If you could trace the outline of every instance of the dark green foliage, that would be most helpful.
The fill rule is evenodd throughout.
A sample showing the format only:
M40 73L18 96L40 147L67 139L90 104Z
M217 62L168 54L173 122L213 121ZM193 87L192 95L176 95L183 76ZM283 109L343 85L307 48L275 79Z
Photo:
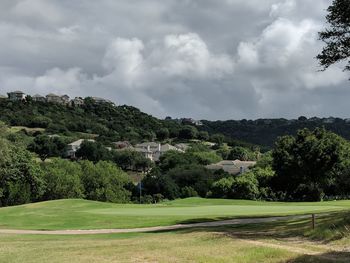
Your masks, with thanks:
M225 142L225 136L222 134L217 134L219 133L212 135L210 138L210 140L220 146L221 145Z
M193 155L189 153L183 153L175 151L169 151L160 157L159 168L164 172L168 171L176 167L191 164L196 164L198 163L198 159Z
M350 0L334 0L332 4L328 9L328 13L326 19L328 24L328 28L318 34L320 38L326 45L322 51L317 57L319 61L321 66L326 69L333 64L343 61L347 61L347 65L345 66L345 70L350 70L350 5Z
M194 139L196 138L198 133L197 129L193 126L189 125L187 125L182 128L182 129L179 130L178 138L187 140Z
M312 131L305 129L298 132L296 137L287 136L280 138L277 142L272 154L273 158L273 168L276 172L276 176L273 178L272 185L273 189L277 192L282 191L287 199L298 200L321 200L325 194L325 190L332 186L334 180L340 164L349 158L349 147L348 142L338 136L323 129L316 129Z
M153 196L159 194L160 194L164 197L170 199L175 199L179 197L180 195L180 190L178 186L172 178L167 175L162 174L160 170L157 168L155 168L148 174L146 176L142 181L142 186L144 194L147 195L147 194Z
M198 164L205 165L207 165L215 163L222 161L222 158L214 152L212 151L208 152L194 152L192 153L195 158L196 156Z
M111 160L112 156L111 152L104 146L100 143L91 141L84 141L81 145L80 149L76 152L76 157L91 161L96 163L97 162L101 160Z
M206 131L200 131L198 134L198 139L204 141L208 141L210 137L209 138L209 133Z
M122 170L117 167L112 163L104 161L100 161L95 166L93 163L86 161L82 161L81 165L83 173L82 177L82 181L85 191L85 197L90 200L104 201L109 202L117 202L124 203L130 201L131 192L124 188L129 184L130 181L127 175Z
M124 170L132 170L145 171L149 170L152 166L153 165L151 161L140 153L135 151L129 150L123 150L121 151L113 151L112 154L112 160L120 167Z
M192 187L190 186L186 186L182 188L181 187L180 194L181 198L197 197L198 195L197 191Z
M178 186L181 189L185 187L192 187L198 195L205 198L212 184L216 179L212 172L208 170L201 166L189 165L183 166L177 167L169 171L167 174Z
M26 103L3 100L0 101L0 120L5 122L10 125L15 126L40 127L47 128L47 132L55 134L55 133L68 135L73 132L80 132L100 135L103 138L109 138L114 141L122 139L125 140L138 141L144 139L150 140L154 139L156 131L161 131L165 132L167 128L171 136L176 135L181 125L171 121L163 121L155 118L142 112L136 108L129 106L115 106L109 103L95 104L91 98L86 98L84 107L70 107L50 103L32 102ZM163 137L167 135L163 133Z
M160 141L163 141L169 138L170 134L170 133L168 128L164 128L160 129L160 130L156 132L157 139Z
M252 173L246 173L241 176L236 177L232 185L232 198L237 199L243 199L254 200L258 199L260 193L259 190L259 182L257 179L255 174L251 172Z
M221 157L223 160L227 160L229 159L229 155L231 151L230 148L224 145L220 147L216 150L217 155Z
M251 200L255 200L259 198L260 194L259 187L259 183L254 173L247 173L241 176L222 178L221 180L214 182L211 189L212 197L221 198L246 199Z
M247 148L236 146L237 147L233 147L229 155L228 154L228 159L231 160L251 161L253 161L257 160L257 158L256 153Z
M253 152L258 145L260 147L262 152L270 150L273 148L274 144L278 137L286 135L296 135L297 131L301 129L307 128L312 130L318 127L325 127L325 129L333 132L349 140L350 140L350 122L347 120L336 118L331 119L325 118L315 118L317 117L304 120L270 119L247 120L209 121L202 121L204 125L199 129L207 131L211 134L221 133L225 135L228 145L233 146L241 146L246 148L250 148Z
M16 205L30 202L40 200L44 192L44 182L41 170L37 163L34 161L32 155L26 150L20 147L13 146L5 140L0 138L0 206Z
M34 141L30 144L29 143L28 150L29 150L38 154L42 161L50 157L61 156L65 154L66 143L62 138L58 137L51 137L44 135L40 135L36 137L35 137Z
M235 177L225 177L213 183L212 187L211 188L211 197L218 198L231 198L232 196L232 186L235 179L233 178Z
M78 163L65 160L56 158L58 159L53 159L49 162L42 165L43 170L45 175L44 177L46 188L44 197L44 200L51 200L69 198L84 198L84 188L81 182L82 173L82 169Z

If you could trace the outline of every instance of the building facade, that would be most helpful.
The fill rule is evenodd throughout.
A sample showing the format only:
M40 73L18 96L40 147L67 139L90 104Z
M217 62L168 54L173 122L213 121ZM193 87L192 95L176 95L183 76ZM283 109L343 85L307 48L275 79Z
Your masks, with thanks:
M9 92L8 95L8 99L12 101L22 101L26 99L26 96L24 92L20 91L15 91L13 92Z

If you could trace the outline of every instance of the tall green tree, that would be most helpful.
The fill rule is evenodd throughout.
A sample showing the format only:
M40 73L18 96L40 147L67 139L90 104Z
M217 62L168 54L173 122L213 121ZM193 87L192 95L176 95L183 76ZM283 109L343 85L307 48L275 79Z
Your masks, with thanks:
M301 130L297 133L296 137L288 136L281 137L277 142L272 154L273 158L273 168L276 172L276 176L273 177L272 184L275 191L283 193L287 199L300 200L307 200L314 201L322 199L327 188L331 187L339 168L343 161L349 159L349 146L348 142L333 133L329 132L324 129L319 128L312 131L305 129Z
M88 141L87 140L82 143L80 148L77 150L76 155L78 158L82 158L82 159L91 161L96 163L97 162L101 160L109 160L113 157L111 153L105 146L98 142Z
M44 161L50 157L59 157L63 156L65 151L66 145L64 141L59 137L50 137L46 135L38 135L30 145L29 143L28 149L33 152L37 153L43 162Z
M85 190L86 198L90 200L94 200L108 202L120 203L124 203L129 202L131 194L126 188L130 181L127 174L111 162L101 161L94 165L91 161L82 161L81 165L83 173L82 180Z
M180 129L178 136L181 139L189 140L190 139L195 139L197 137L198 131L195 127L190 125L187 125Z
M326 44L321 53L316 57L319 61L321 66L326 69L333 64L338 62L345 61L348 63L345 67L345 70L350 70L350 6L350 0L334 0L331 5L328 9L328 13L326 17L327 22L328 26L325 30L319 33L320 39Z
M42 172L39 166L35 161L31 153L24 149L24 148L12 145L5 139L0 139L0 206L16 205L40 200L43 194L44 194L45 186Z
M72 198L84 198L84 189L81 181L82 173L82 169L78 163L56 158L49 162L42 164L43 169L45 176L46 191L44 196L45 200L65 199Z

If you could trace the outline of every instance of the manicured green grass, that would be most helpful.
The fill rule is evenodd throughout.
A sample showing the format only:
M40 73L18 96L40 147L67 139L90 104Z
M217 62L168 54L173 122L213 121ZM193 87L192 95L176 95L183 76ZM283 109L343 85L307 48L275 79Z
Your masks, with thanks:
M309 238L307 233L310 229L310 223L308 219L291 220L250 225L229 226L210 228L199 228L168 232L156 233L135 233L100 235L74 236L17 235L0 235L0 262L14 263L21 262L31 263L38 262L67 262L71 263L92 262L191 262L213 263L215 262L248 263L264 262L271 263L287 262L291 263L350 262L350 253L343 250L350 245L350 239L344 236L341 240L322 242L316 242ZM349 213L344 212L325 216L319 221L320 231L330 226L329 223L337 219L346 217Z
M115 204L81 200L61 200L37 203L12 207L0 208L0 228L27 229L45 229L49 230L62 229L95 229L118 228L130 228L154 226L171 225L181 223L195 222L226 219L240 217L247 217L289 215L326 212L346 210L350 208L350 201L344 201L313 203L300 203L262 202L238 200L206 199L196 198L188 198L190 199L177 200L155 205Z

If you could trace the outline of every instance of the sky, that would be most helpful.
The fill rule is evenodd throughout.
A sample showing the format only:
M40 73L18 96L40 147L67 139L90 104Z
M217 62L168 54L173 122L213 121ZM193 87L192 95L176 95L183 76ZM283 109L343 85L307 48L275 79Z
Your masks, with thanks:
M318 34L325 26L326 10L332 0L116 0L87 1L83 0L0 0L0 95L17 89L33 95L53 93L75 97L97 96L109 99L121 105L125 104L137 107L145 112L161 118L167 116L214 120L272 118L296 118L302 115L309 117L349 117L350 73L342 71L342 65L335 65L322 72L315 57L324 45L318 38Z

